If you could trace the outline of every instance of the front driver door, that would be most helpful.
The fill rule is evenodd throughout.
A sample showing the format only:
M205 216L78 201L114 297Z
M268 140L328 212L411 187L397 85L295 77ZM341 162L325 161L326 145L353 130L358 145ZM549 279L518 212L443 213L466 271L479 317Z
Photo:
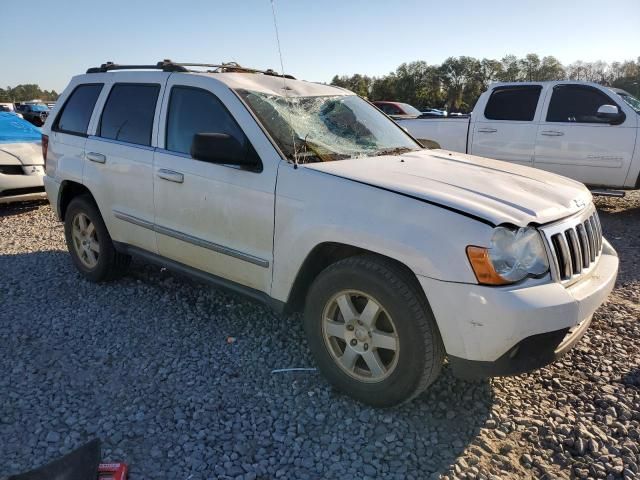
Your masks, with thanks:
M180 263L226 279L261 292L270 292L273 253L274 199L277 168L279 157L240 100L223 83L211 78L182 75L174 75L169 80L162 110L164 121L159 133L159 147L154 156L155 229L159 254ZM227 133L252 144L262 161L259 168L247 169L195 160L189 154L193 136L197 133Z
M535 167L563 175L590 185L599 186L620 187L624 184L632 159L637 131L637 114L626 115L622 123L614 124L597 116L598 108L603 105L616 105L621 112L623 103L616 101L612 96L593 86L570 84L558 84L553 89L547 101L546 116L540 123L538 128L535 152Z

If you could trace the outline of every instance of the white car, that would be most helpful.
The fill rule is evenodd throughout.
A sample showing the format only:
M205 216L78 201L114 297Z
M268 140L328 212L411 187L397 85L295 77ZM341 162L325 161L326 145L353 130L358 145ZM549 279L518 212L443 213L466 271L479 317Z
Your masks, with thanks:
M538 168L563 175L594 187L629 189L640 189L640 101L625 91L606 87L594 83L571 81L496 83L480 96L470 118L452 118L454 114L442 119L402 119L397 122L424 144Z
M41 144L41 135L40 130L24 120L9 112L0 112L0 204L46 198L43 182L44 170L44 162Z
M133 67L104 64L72 79L43 128L47 157L45 183L49 199L63 223L71 258L82 276L99 283L123 275L132 255L242 293L282 310L303 309L308 343L320 369L334 385L361 401L378 406L393 405L415 397L437 378L446 355L455 374L470 377L515 374L544 366L576 344L614 285L618 267L617 254L604 238L590 192L580 183L532 168L440 150L425 150L384 114L359 97L342 89L234 66L207 66L215 72L190 71L186 66L165 61L136 72Z
M13 103L5 102L0 102L0 112L9 112L22 119L24 116L20 113L16 112L15 107Z

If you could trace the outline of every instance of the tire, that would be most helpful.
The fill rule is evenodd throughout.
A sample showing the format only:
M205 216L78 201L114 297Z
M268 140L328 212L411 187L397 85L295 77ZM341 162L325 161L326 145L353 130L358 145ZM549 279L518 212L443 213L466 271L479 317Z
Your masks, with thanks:
M119 278L125 274L132 258L115 250L113 243L97 206L90 195L84 194L72 199L65 213L65 235L67 246L74 264L80 273L87 279L93 282L100 282L113 280ZM84 234L77 236L78 229L74 230L74 222L77 227L82 227L83 217L85 228L79 232Z
M444 347L431 309L423 292L411 274L390 260L372 255L349 257L333 264L319 274L311 286L307 295L304 316L304 325L310 348L320 370L333 386L361 402L378 407L387 407L410 401L426 389L439 375L444 359ZM352 368L353 356L357 357Z

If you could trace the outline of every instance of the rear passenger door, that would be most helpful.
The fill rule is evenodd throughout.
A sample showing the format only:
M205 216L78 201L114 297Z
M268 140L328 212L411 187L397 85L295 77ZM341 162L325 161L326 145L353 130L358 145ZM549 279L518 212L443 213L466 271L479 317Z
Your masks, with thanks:
M104 87L104 83L96 82L76 85L66 99L61 100L64 102L52 125L50 135L47 157L47 175L55 178L57 170L64 171L66 179L82 184L85 144L87 139L89 127L96 103Z
M210 77L176 74L169 79L162 111L163 115L155 158L155 216L158 250L161 255L182 264L223 278L261 292L270 292L273 251L274 205L275 182L279 157L242 102L226 85ZM189 152L195 133L226 133L244 142L249 142L261 159L261 167L256 169L245 169L235 166L216 164L193 159Z
M535 145L539 101L542 85L507 85L494 88L483 112L474 112L478 117L471 123L473 127L470 153L480 156L518 163L532 167Z
M103 93L100 100L101 113L96 120L85 146L85 156L84 183L93 193L112 238L116 241L135 246L154 253L157 251L153 223L154 212L153 199L153 166L154 144L163 89L169 74L165 73L130 72L117 74L115 82L110 83Z
M536 145L535 160L536 167L564 175L590 185L614 187L623 187L632 160L637 132L637 116L634 112L623 117L623 121L614 122L598 117L597 111L603 105L617 106L619 112L624 112L623 102L616 101L613 96L593 86L570 84L558 84L552 89L546 101L546 115L539 125Z

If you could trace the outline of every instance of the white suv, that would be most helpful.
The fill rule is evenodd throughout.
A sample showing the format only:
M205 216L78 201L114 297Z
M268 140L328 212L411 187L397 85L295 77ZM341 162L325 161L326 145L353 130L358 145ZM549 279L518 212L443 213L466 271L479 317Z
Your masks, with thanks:
M308 342L321 371L335 386L362 401L379 407L412 399L436 379L446 355L455 374L470 377L514 374L544 366L576 343L613 287L618 269L618 257L604 237L590 193L582 184L540 170L452 152L425 149L376 108L350 91L232 65L210 66L207 72L187 70L185 65L166 61L150 66L120 66L108 63L73 78L43 128L46 157L45 185L50 202L63 222L71 258L84 277L97 282L116 278L124 272L132 255L246 294L279 309L303 309Z

